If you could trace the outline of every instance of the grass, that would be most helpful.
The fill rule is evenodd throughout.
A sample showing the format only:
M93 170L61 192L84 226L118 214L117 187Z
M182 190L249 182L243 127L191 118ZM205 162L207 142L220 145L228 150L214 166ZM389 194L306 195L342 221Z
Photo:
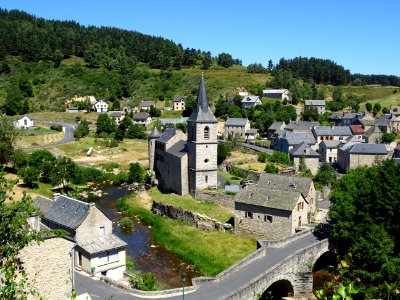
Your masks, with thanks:
M161 117L162 118L181 118L182 116L182 111L176 111L171 110L167 111L163 111Z
M235 176L230 174L230 173L219 170L218 169L218 174L219 174L231 182L231 183L236 184L240 184L241 179L240 178L238 179L234 179L239 177L235 177Z
M186 223L169 219L164 217L156 216L146 209L141 208L126 202L123 209L131 215L135 215L144 222L152 226L152 232L156 243L175 253L185 261L195 266L196 270L202 274L214 276L227 268L249 254L256 250L256 243L254 239L241 237L225 232L219 232L215 231L211 232L202 231Z
M389 108L392 106L396 105L400 105L400 93L394 93L396 94L391 94L391 95L385 98L378 99L369 101L371 104L380 103L382 107L386 107ZM360 104L360 109L361 111L365 111L365 107L366 103L367 102Z
M164 194L160 192L157 188L152 188L149 192L151 198L155 201L181 208L198 213L202 214L215 219L223 223L227 222L233 215L232 210L219 205L209 201L203 201L195 199L190 196L181 196L174 194Z
M25 148L38 145L44 145L61 140L64 136L64 132L58 132L56 133L47 134L41 135L33 135L19 136L16 145L19 147Z

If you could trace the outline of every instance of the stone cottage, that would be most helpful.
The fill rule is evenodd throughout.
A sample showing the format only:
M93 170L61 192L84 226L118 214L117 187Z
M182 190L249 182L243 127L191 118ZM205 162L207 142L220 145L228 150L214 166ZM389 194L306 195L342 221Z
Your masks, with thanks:
M37 196L32 204L39 209L44 215L40 220L41 224L50 229L62 229L68 233L68 238L76 244L74 254L75 267L78 267L87 272L96 276L104 275L115 280L121 279L125 270L125 253L126 243L112 233L112 222L96 207L94 203L87 203L59 194L55 194L54 200L41 196Z
M195 196L196 191L207 189L217 189L217 120L209 107L203 75L202 74L200 81L197 99L197 104L192 113L187 121L187 136L181 131L174 128L170 128L161 133L155 127L148 138L149 156L149 163L150 171L155 173L158 183L159 188L167 192L173 192L182 195L189 193Z
M280 239L291 235L295 233L297 229L308 223L313 219L316 208L316 192L312 181L310 178L272 174L265 173L261 175L257 184L241 190L235 197L235 232L242 235L251 236L261 239Z
M289 151L289 156L292 161L293 161L297 171L298 170L299 170L301 166L302 161L303 161L307 169L311 170L311 174L316 175L318 171L319 167L319 165L320 155L314 150L308 144L304 142L301 143L297 145Z
M236 137L240 139L245 139L246 137L246 131L251 128L250 127L250 123L248 119L246 118L229 118L225 121L224 130L224 139L226 140L230 137Z

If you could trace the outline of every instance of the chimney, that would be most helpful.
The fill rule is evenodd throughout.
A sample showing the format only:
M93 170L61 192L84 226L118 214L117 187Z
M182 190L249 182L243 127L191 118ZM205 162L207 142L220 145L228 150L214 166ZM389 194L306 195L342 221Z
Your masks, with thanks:
M54 193L53 196L53 201L55 201L62 195L59 193Z

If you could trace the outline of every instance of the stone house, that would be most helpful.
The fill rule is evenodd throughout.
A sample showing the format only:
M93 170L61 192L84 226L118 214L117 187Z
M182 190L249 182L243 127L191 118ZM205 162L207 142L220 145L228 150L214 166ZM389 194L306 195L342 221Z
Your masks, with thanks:
M316 108L318 112L318 114L322 114L325 113L325 100L305 100L304 107L304 109L309 108Z
M23 263L24 268L32 288L36 291L45 299L63 300L68 299L71 294L73 287L73 272L74 270L71 252L75 243L65 238L53 236L54 237L48 237L39 243L31 242L20 251L19 257ZM28 294L28 299L36 299L38 298Z
M176 111L181 111L185 110L185 105L187 97L185 96L174 96L173 101L173 110Z
M147 101L141 101L140 106L140 110L144 110L149 111L152 105L153 106L155 107L155 101L149 100L145 100Z
M235 197L235 233L245 236L250 236L259 239L263 239L274 240L284 238L293 235L296 231L296 229L301 227L307 223L307 208L308 204L300 192L293 190L277 190L256 186L252 186L240 191Z
M289 91L286 89L265 89L267 90L263 90L263 97L265 97L282 100L290 100L290 98Z
M319 165L320 155L314 150L305 142L303 142L293 147L289 152L289 156L291 160L293 160L296 170L299 170L302 162L303 161L307 169L309 169L313 175L316 175L318 171L319 167Z
M224 130L224 139L227 140L232 137L236 137L240 139L245 139L246 137L246 131L251 128L250 127L250 123L248 119L246 118L229 118L225 121Z
M28 129L34 127L35 125L33 118L27 115L24 115L24 116L17 120L13 122L13 126L18 129Z
M152 122L152 119L149 113L143 112L138 112L140 113L136 113L133 117L133 119L132 119L134 124L148 125L149 124Z
M388 158L388 152L386 146L383 144L356 143L351 143L349 142L341 147L338 151L338 162L339 168L345 172L358 167L363 166L372 166L380 161L384 160Z
M254 106L262 104L260 97L256 96L246 96L242 99L241 103L241 107L244 109L245 109L252 107L256 107Z
M337 157L338 149L341 144L341 141L335 140L325 140L320 143L319 148L320 160L323 162L330 163L328 164L336 163L337 161Z
M377 124L376 124L383 133L391 133L391 132L395 133L399 132L400 128L400 117L390 114L384 114L377 122Z
M307 145L315 147L316 141L314 137L311 133L312 132L293 132L287 131L285 130L283 134L280 135L274 143L273 145L273 149L279 151L289 154L289 151L295 147L295 146L305 142Z
M148 138L149 160L149 171L154 173L158 181L159 188L165 191L184 195L189 193L195 196L197 191L208 189L216 189L218 184L217 175L217 121L210 108L204 82L204 78L202 74L200 81L197 98L197 104L192 113L187 121L187 136L181 131L174 128L168 128L161 134L155 126Z
M280 131L285 129L286 125L284 121L275 121L275 122L271 124L271 125L268 129L267 138L271 140L274 135L276 131Z
M78 267L90 274L97 276L103 275L115 280L119 280L123 278L123 273L125 270L126 243L112 233L112 222L96 207L94 203L87 203L59 194L55 194L54 200L40 196L37 196L32 204L43 213L43 217L37 217L42 225L50 229L62 229L68 233L67 238L76 243L74 254L75 267Z
M390 114L396 116L396 117L400 117L400 106L392 106L390 109Z
M117 125L119 125L124 118L125 117L125 113L122 111L110 111L108 114L110 118L114 119L115 120Z
M284 129L288 131L295 132L311 132L312 128L320 125L319 122L313 121L292 121L288 123Z
M352 136L352 134L349 126L315 126L317 127L313 127L312 132L316 140L317 145L318 145L324 140L340 140L338 141L344 140L351 136Z
M100 113L109 111L108 110L108 105L105 100L100 100L98 101L92 105L92 111Z

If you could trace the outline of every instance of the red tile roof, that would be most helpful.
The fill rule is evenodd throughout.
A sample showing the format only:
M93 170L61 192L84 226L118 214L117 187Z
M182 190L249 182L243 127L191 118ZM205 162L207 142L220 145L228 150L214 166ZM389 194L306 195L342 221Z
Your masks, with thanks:
M364 133L364 128L363 130L362 125L350 125L350 128L353 134L360 133Z

